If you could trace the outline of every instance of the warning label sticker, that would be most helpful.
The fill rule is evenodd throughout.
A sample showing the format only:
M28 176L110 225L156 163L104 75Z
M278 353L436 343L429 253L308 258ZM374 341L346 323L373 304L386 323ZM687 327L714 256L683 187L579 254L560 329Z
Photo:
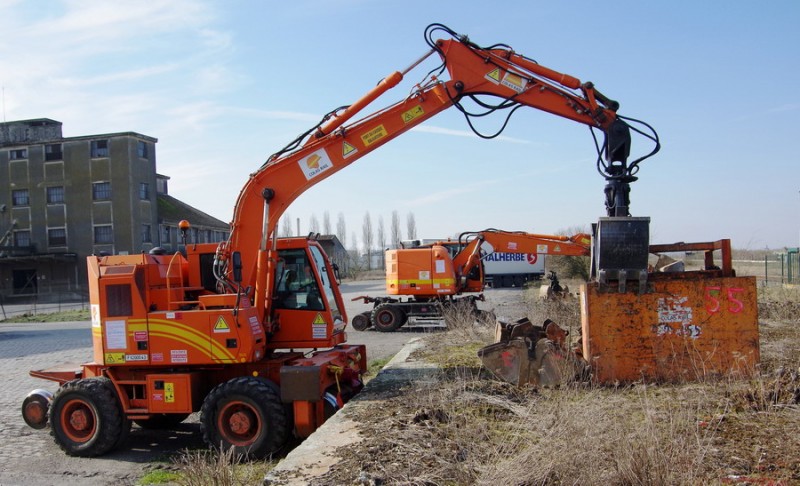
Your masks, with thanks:
M507 72L503 78L501 84L519 93L524 91L528 82L527 79L521 77L515 74Z
M317 314L312 322L312 339L322 339L327 338L327 324L324 318L321 313L317 313Z
M173 363L188 363L188 350L170 350L170 361Z
M104 360L106 364L116 364L125 363L125 353L105 353Z
M500 72L499 68L496 68L485 75L486 79L487 79L495 84L500 84Z
M306 179L309 180L319 175L323 172L333 167L332 162L324 150L321 149L304 158L299 160L298 163Z
M388 133L383 125L379 125L379 126L369 131L361 136L362 141L367 147L385 137L389 134Z
M164 383L164 403L175 403L174 383Z
M213 332L216 333L222 333L229 332L230 328L223 316L219 316L214 326Z
M342 151L342 155L345 159L346 158L356 153L357 153L357 151L356 147L349 143L345 141L344 143L343 141Z
M541 254L545 254L549 253L549 248L547 244L538 244L537 247L537 253Z
M327 326L324 324L312 324L312 339L323 339L327 338Z
M402 118L404 123L408 123L418 117L424 115L424 111L421 105L417 105L417 106L407 111L402 114Z

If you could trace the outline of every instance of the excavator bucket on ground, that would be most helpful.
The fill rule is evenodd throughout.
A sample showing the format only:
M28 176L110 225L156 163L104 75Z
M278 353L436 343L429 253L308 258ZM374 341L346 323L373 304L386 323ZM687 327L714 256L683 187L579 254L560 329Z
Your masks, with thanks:
M565 346L565 339L568 333L554 322L548 319L541 325L534 325L527 317L510 324L497 320L496 331L496 342L479 350L478 354L484 366L501 380L520 386L528 384L535 386L556 386L574 381L587 374L588 366L581 357L568 351Z

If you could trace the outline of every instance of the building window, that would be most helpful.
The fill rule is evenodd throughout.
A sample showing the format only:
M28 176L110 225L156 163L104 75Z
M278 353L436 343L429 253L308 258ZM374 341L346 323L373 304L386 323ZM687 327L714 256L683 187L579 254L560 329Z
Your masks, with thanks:
M45 161L63 160L62 144L49 144L45 146Z
M146 142L142 141L138 141L137 146L137 151L138 157L143 158L148 158L149 151L148 150L148 146Z
M93 184L92 189L93 191L92 196L95 201L103 200L107 200L111 199L111 186L110 182L97 182Z
M141 200L148 200L150 199L149 188L149 184L147 183L140 183L139 188L139 196Z
M108 140L97 140L91 142L91 157L93 158L108 157L109 155Z
M141 237L143 243L151 243L152 241L151 229L151 225L147 224L143 224L142 226L142 230Z
M27 189L21 189L19 190L12 190L12 202L13 206L29 206L29 194Z
M9 159L12 160L27 159L28 157L28 153L27 149L18 149L16 150L10 150L9 153Z
M64 186L53 186L46 188L46 199L48 204L64 203Z
M109 244L113 243L113 235L112 226L108 225L101 226L94 226L94 244Z
M165 243L171 243L171 234L170 227L168 226L162 226L162 235L161 239L162 244Z
M66 232L64 228L55 228L48 230L48 245L52 247L61 246L67 246L66 237Z
M23 231L14 231L14 246L19 247L29 247L31 244L30 231L25 230Z

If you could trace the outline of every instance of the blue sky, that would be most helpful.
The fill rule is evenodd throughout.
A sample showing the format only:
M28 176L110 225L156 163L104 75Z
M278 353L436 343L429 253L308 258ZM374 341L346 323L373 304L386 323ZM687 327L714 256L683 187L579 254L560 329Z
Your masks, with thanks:
M3 116L6 121L45 117L62 121L65 137L133 130L157 138L158 171L171 177L170 194L224 221L229 221L241 186L263 161L335 107L352 103L389 73L406 67L428 50L422 35L427 24L442 23L482 45L504 43L545 66L594 83L600 91L621 102L620 114L646 121L658 130L663 150L643 163L631 193L631 215L651 217L652 243L707 241L731 237L734 248L777 249L800 244L800 166L794 143L800 136L800 104L792 86L800 73L800 1L589 2L367 1L106 1L0 1L0 83L3 87ZM366 211L376 227L381 216L388 231L392 211L415 216L418 237L439 237L490 227L550 234L588 225L605 215L602 177L596 172L594 146L587 127L530 108L516 111L501 139L488 141L473 136L462 116L450 109L309 190L287 212L305 231L312 214L321 220L327 210L334 226L339 212L346 216L349 247L359 238ZM410 73L404 83L366 109L365 115L402 99L434 63ZM651 146L636 137L633 154L648 152ZM485 131L495 131L502 119L487 120Z

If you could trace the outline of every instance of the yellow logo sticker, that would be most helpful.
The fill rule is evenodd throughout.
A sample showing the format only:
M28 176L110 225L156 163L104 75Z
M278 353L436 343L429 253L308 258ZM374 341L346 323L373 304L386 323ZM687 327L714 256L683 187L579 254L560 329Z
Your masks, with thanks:
M321 324L325 325L327 323L326 322L321 314L322 313L318 313L315 318L312 324Z
M225 320L223 316L219 316L214 327L214 332L216 333L225 332L229 332L230 328L228 324Z
M501 84L519 93L523 92L525 89L527 84L527 80L518 75L507 72L502 80Z
M356 147L349 143L345 141L346 142L343 142L342 152L342 156L346 158L347 157L357 152L357 151Z
M499 68L496 68L485 75L486 78L496 84L500 84L500 72Z

